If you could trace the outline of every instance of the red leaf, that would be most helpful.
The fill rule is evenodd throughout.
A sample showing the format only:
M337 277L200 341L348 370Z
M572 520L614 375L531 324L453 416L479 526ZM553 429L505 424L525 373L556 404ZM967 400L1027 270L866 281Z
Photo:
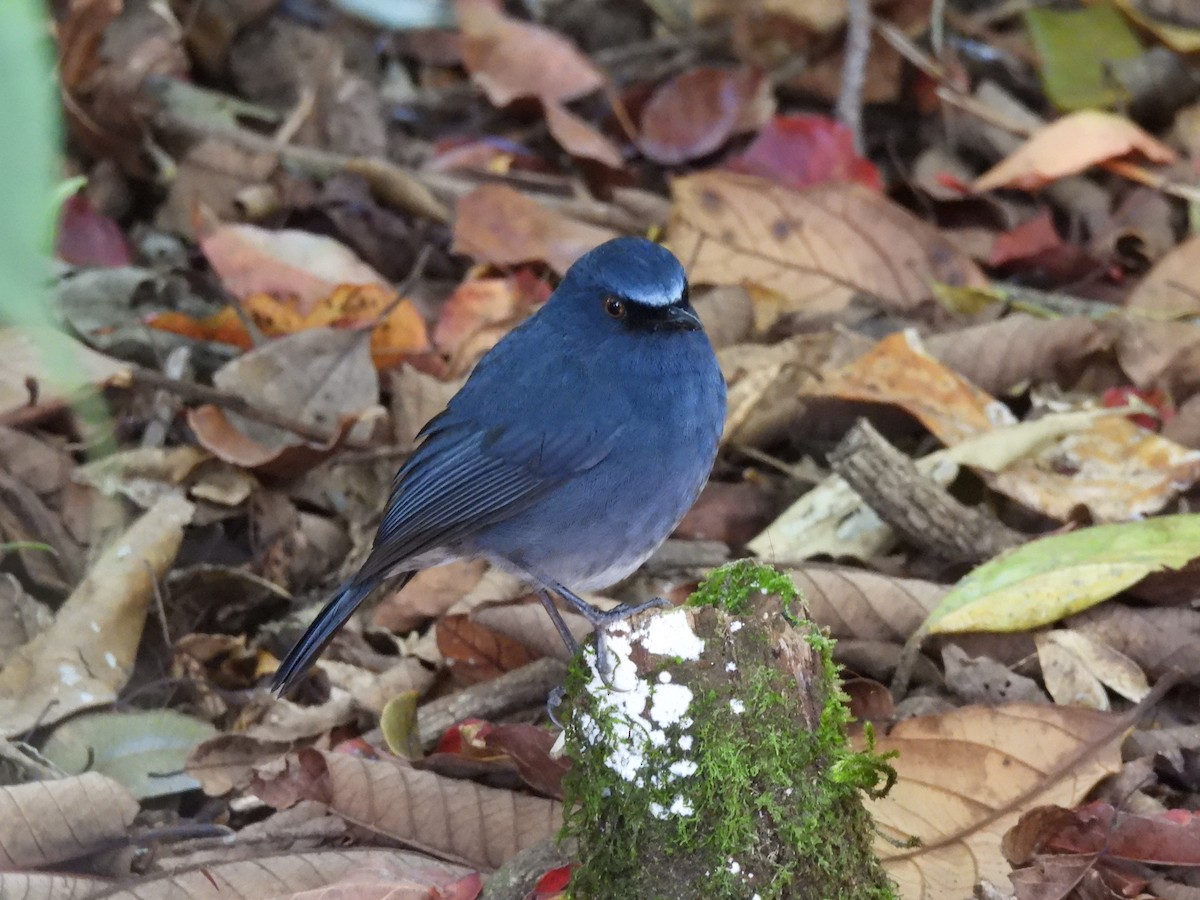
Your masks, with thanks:
M83 267L116 267L128 265L132 262L131 251L120 228L113 219L97 211L85 194L80 192L67 199L63 206L58 225L55 252L58 258L73 265Z
M992 248L988 264L997 267L1016 261L1025 261L1045 253L1058 250L1065 244L1055 229L1049 210L1044 210L1041 214L1014 228L997 236Z
M563 895L569 883L571 873L573 866L565 865L546 872L538 881L533 892L529 895L529 900L553 900Z
M727 163L726 169L767 178L788 187L801 188L829 181L855 181L877 190L882 190L882 180L875 165L855 153L852 134L844 125L826 117L816 115L799 114L776 116L768 122L744 152Z

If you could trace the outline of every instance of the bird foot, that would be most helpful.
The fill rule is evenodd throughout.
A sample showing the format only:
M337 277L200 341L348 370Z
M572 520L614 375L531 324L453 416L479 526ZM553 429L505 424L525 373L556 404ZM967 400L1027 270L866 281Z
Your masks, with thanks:
M596 650L596 671L603 684L610 690L619 690L613 680L613 672L607 646L607 636L608 628L615 623L625 621L649 609L668 607L672 605L668 599L657 597L639 604L627 604L608 611L600 611L586 604L587 611L580 610L593 626Z

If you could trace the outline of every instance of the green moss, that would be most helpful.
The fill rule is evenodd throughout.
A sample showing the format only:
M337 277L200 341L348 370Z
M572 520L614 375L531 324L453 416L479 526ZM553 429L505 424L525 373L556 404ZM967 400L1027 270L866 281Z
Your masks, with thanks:
M607 741L616 740L619 726L584 690L590 676L582 663L572 665L567 694L582 705L568 721L567 744L575 764L564 782L567 810L564 832L579 838L581 867L572 875L572 896L586 898L625 896L654 900L679 897L746 898L756 893L763 898L819 897L831 900L896 897L870 850L874 825L860 803L863 794L876 795L892 775L886 759L873 751L853 752L847 747L848 698L840 689L831 638L809 631L808 642L820 659L818 695L825 697L816 733L807 732L794 676L779 670L771 647L751 642L739 646L736 669L727 675L696 669L688 727L669 726L665 745L646 749L643 772L663 772L683 758L698 766L693 775L661 784L631 784L607 767ZM799 595L789 579L765 567L739 562L715 571L689 603L749 614L754 597L772 593L790 607ZM667 806L680 795L697 814L657 818L649 812L652 803ZM604 736L598 742L586 733L584 720ZM693 742L687 753L678 749L685 734ZM731 706L731 698L742 704L740 713ZM665 663L675 676L679 667Z
M770 567L757 564L750 560L742 560L717 568L703 581L687 602L692 606L707 606L723 610L733 615L744 615L748 610L752 598L757 595L773 595L779 598L786 612L800 595L790 578Z

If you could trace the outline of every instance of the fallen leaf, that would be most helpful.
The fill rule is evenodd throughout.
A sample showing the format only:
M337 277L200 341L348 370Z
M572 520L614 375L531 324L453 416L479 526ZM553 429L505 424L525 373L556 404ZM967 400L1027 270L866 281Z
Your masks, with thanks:
M563 216L506 185L482 185L458 201L455 217L453 251L471 256L479 261L502 267L543 260L560 274L564 274L573 262L585 252L616 236L615 232Z
M1179 54L1200 52L1200 27L1193 21L1190 28L1183 18L1183 6L1177 6L1178 12L1175 22L1170 20L1169 6L1155 7L1130 0L1114 0L1115 4L1127 15L1139 25L1152 33L1168 47ZM1152 14L1154 9L1161 9L1162 14L1158 16Z
M521 668L537 657L519 642L479 624L466 615L446 615L437 622L436 630L438 650L446 657L447 666L461 683L472 684L493 679L506 672Z
M876 852L905 898L920 900L970 896L975 884L984 878L1001 887L1006 884L1010 866L1001 851L1002 838L1026 808L1048 804L1072 807L1103 777L1120 770L1120 746L1126 726L1124 720L1095 711L1040 705L1011 704L999 707L966 707L944 715L913 718L899 724L875 746L879 752L898 751L898 757L891 761L899 779L885 798L866 802L882 835L876 842ZM914 837L922 842L915 849L900 846Z
M726 162L724 166L727 170L769 179L791 189L801 189L829 181L854 181L876 190L883 190L882 178L873 163L857 154L854 148L853 135L845 125L827 117L813 114L774 115L765 125L746 149Z
M188 753L200 742L216 734L216 729L207 722L171 709L86 714L75 717L55 729L41 749L43 755L67 774L79 774L91 770L110 777L126 787L139 800L167 796L195 789L199 783L182 771Z
M270 294L277 299L294 298L303 316L341 285L387 285L386 279L362 261L346 246L330 238L298 230L272 231L248 224L211 224L198 230L201 249L229 292L242 301L257 293Z
M1143 50L1127 20L1110 3L1097 3L1077 9L1028 8L1024 13L1029 35L1040 62L1040 76L1048 98L1060 110L1083 110L1095 108L1109 108L1130 102L1129 92L1113 76L1112 63L1135 59Z
M1094 110L1087 110L1071 114L1040 128L1015 151L977 179L971 188L979 193L1000 188L1012 188L1034 191L1055 180L1080 173L1095 165L1136 153L1154 163L1164 164L1173 163L1177 157L1173 150L1124 117Z
M315 799L326 804L334 811L379 836L478 867L496 868L524 848L551 839L561 827L562 805L554 801L444 778L384 760L372 761L307 748L285 758L282 767L270 766L259 771L251 790L265 802L279 809L303 799Z
M614 169L620 169L624 163L623 153L610 139L559 103L543 101L547 126L551 135L560 146L573 156L592 160Z
M765 123L775 110L771 83L762 73L746 68L731 68L700 66L683 72L658 87L647 102L642 112L637 143L644 155L660 164L673 165L711 154L737 133L755 130Z
M190 503L169 495L140 517L106 550L59 610L52 626L14 652L0 673L0 731L5 735L19 734L31 728L48 726L80 710L112 702L131 674L149 604L159 583L173 563L194 508Z
M0 327L0 415L36 403L50 403L72 399L82 389L99 386L119 378L129 372L130 364L104 355L60 332L40 328Z
M762 179L719 171L678 178L672 182L673 208L669 230L672 249L689 267L690 278L695 283L753 284L771 293L755 299L756 323L763 330L787 313L821 313L841 310L858 294L867 294L890 310L907 313L933 298L934 282L980 286L987 283L978 268L937 231L879 193L857 184L825 184L797 192Z
M954 586L927 620L931 633L951 633L965 631L1019 631L1050 623L1100 603L1154 571L1179 568L1200 555L1200 515L1172 515L1131 522L1097 526L1036 539L978 567Z
M1200 296L1191 286L1194 275L1200 265L1200 235L1194 235L1182 241L1158 261L1135 287L1126 300L1127 308L1154 314L1158 317L1174 319L1200 315Z
M89 772L79 775L48 781L0 787L0 870L31 868L51 865L93 853L125 839L139 809L138 801L117 781L100 773Z
M604 83L604 76L567 38L545 27L516 20L505 15L498 0L456 0L455 9L463 39L463 64L494 106L502 107L521 97L539 97L545 102L573 100L597 89Z
M1058 683L1067 687L1085 679L1093 679L1097 685L1105 686L1135 703L1140 702L1151 690L1145 674L1136 662L1107 644L1080 631L1068 629L1055 629L1034 635L1048 690L1059 704L1070 702L1060 698L1060 694L1051 683L1053 679L1047 670L1047 655L1053 651L1057 662L1069 672L1068 678ZM1094 705L1090 708L1108 709L1106 697L1103 705ZM1073 673L1080 673L1077 679Z
M322 328L308 330L275 340L228 363L212 377L215 386L264 408L331 435L326 445L316 445L295 434L210 405L188 411L188 421L201 445L219 458L244 467L274 472L298 472L326 458L353 428L357 418L377 405L379 398L379 381L363 334Z
M88 267L114 267L131 265L132 255L128 244L116 221L96 210L85 193L80 192L67 199L61 210L55 242L55 255L60 259L75 266Z

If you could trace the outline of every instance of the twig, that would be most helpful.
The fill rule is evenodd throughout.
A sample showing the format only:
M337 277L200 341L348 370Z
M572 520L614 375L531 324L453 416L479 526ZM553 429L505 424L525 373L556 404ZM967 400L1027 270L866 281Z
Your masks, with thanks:
M861 156L865 150L862 129L862 106L867 64L870 53L872 18L868 0L848 0L848 21L846 43L842 73L842 83L836 106L836 118L850 130L853 136L855 151Z
M331 444L337 437L337 433L331 433L290 417L255 406L244 398L218 389L187 381L178 380L146 368L132 367L112 382L115 386L146 387L169 391L189 401L208 403L262 423L290 432L311 441L325 445ZM358 450L371 449L368 445L345 441L343 446Z
M830 465L863 499L879 516L912 543L950 561L978 563L989 559L1023 542L1023 537L997 520L975 508L963 505L933 481L921 474L911 459L897 450L864 419L855 425L829 456Z

